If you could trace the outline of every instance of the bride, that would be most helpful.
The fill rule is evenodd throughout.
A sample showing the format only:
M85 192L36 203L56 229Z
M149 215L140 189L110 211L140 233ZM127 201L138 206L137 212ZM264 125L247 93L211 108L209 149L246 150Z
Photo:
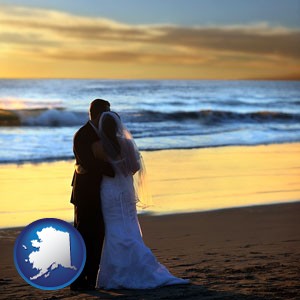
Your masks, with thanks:
M142 201L138 197L137 188L135 188L133 176L136 172L141 179L143 174L142 160L138 150L130 134L123 125L118 115L113 112L104 112L101 117L98 126L100 141L92 145L94 155L100 159L104 159L112 164L115 171L115 177L104 177L101 184L101 202L105 227L105 239L97 279L96 287L104 289L149 289L167 285L182 284L189 283L189 280L178 278L172 275L165 266L159 263L149 248L144 244L136 210L137 202Z

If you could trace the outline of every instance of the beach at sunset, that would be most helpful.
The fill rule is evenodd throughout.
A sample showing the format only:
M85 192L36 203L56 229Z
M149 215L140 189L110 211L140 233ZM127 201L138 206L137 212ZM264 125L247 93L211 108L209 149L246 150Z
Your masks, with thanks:
M197 300L300 300L300 183L300 0L246 1L228 0L224 3L217 0L138 0L108 1L0 0L0 282L0 299L50 300L59 299L127 299L154 300L158 299ZM95 140L103 142L104 158L112 157L116 178L103 182L102 196L107 236L116 243L106 240L103 261L116 261L112 272L100 269L112 283L114 274L118 280L132 281L133 285L114 285L120 287L158 287L162 281L152 281L155 276L169 283L150 252L142 243L135 208L136 195L131 180L132 151L124 151L123 140L133 137L136 158L142 155L146 170L145 185L152 196L146 207L136 206L145 244L176 278L190 279L191 284L164 287L146 290L97 290L89 292L71 292L66 281L78 269L82 274L71 288L76 290L94 286L93 266L98 264L95 245L102 245L94 238L98 236L89 209L98 198L97 168L93 169L99 162L91 149ZM63 242L48 240L47 248L38 230L30 232L16 256L29 274L18 274L19 265L14 263L14 243L26 226L39 219L56 218L74 225L74 206L70 202L71 194L77 206L75 226L84 238L88 260L83 270L74 261L84 262L84 255L79 256L74 237L63 231ZM75 174L74 190L71 185L75 163L89 174ZM109 109L115 122L107 129L103 124ZM142 267L145 257L152 258L145 271ZM118 238L107 228L118 228ZM130 239L140 247L127 247ZM34 285L41 276L44 286ZM124 247L113 254L114 245ZM106 129L113 134L105 140ZM110 180L114 188L105 186ZM123 271L123 260L128 268ZM129 225L136 230L128 232Z
M0 274L1 297L32 299L66 298L83 299L81 294L73 294L67 289L56 292L44 292L27 285L17 273L12 260L13 245L19 229L38 219L50 217L73 222L73 207L70 203L71 185L75 162L72 149L74 133L88 120L89 101L98 94L111 101L111 109L119 113L123 122L132 134L143 156L147 171L149 185L153 198L153 205L139 212L145 240L161 262L166 264L173 274L192 280L192 286L168 288L145 292L131 291L118 293L101 291L83 297L143 299L183 298L232 299L297 299L298 288L295 278L297 271L299 225L296 220L300 196L299 187L299 126L300 114L299 110L300 86L298 81L278 81L162 80L2 80L0 84L1 125L0 130L0 199L1 203L0 216L2 261L3 267ZM242 229L235 236L235 243L230 237L234 228ZM204 234L212 239L203 241ZM253 242L260 236L261 243ZM215 241L221 250L216 251ZM277 281L278 271L282 276ZM277 250L273 253L273 243ZM273 242L279 236L279 242Z
M68 221L72 221L73 209L69 201L70 191L70 181L73 170L73 161L18 165L2 165L0 172L0 180L6 184L1 187L1 199L6 198L1 207L1 227L16 227L9 229L1 229L1 261L0 282L1 288L0 299L47 299L114 299L120 297L127 299L164 299L168 297L179 299L272 299L296 299L299 295L298 275L299 247L299 202L289 203L300 199L299 184L299 164L300 144L265 145L246 147L231 147L143 152L153 198L152 215L139 215L145 242L152 249L159 261L168 266L171 272L178 276L191 279L192 285L163 288L150 291L101 291L79 294L70 292L68 288L58 291L42 291L29 286L18 274L13 263L13 245L21 227L38 218L55 217ZM231 208L236 206L246 206L242 208Z

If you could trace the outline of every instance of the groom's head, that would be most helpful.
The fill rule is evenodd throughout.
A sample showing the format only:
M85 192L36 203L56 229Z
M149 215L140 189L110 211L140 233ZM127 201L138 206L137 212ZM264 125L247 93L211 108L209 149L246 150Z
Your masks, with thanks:
M90 118L92 121L95 120L99 119L99 118L103 112L110 111L110 104L108 101L101 99L96 99L92 101L90 105Z

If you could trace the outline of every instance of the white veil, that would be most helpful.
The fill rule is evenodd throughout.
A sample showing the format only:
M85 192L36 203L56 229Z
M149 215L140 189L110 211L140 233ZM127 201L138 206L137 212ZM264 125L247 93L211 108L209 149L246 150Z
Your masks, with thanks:
M146 173L145 165L141 154L132 136L122 122L119 115L114 112L110 111L102 113L98 126L100 139L105 153L111 160L117 162L119 168L125 176L133 175L135 193L137 206L143 209L147 208L152 205L152 198L149 190ZM108 131L112 133L111 137Z

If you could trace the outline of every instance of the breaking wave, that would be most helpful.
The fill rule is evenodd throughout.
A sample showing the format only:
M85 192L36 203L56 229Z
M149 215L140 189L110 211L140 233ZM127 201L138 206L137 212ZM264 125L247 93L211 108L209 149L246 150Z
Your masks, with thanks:
M231 122L249 123L250 122L278 122L282 123L300 121L300 115L281 112L263 111L243 113L217 110L202 110L187 112L182 111L165 113L161 112L153 111L124 112L122 115L127 122L158 122L175 121L180 122L193 120L202 122L207 125L212 124L219 124ZM88 120L88 116L86 112L69 111L62 109L42 109L14 110L0 110L0 126L33 126L56 127L78 126L83 124Z

